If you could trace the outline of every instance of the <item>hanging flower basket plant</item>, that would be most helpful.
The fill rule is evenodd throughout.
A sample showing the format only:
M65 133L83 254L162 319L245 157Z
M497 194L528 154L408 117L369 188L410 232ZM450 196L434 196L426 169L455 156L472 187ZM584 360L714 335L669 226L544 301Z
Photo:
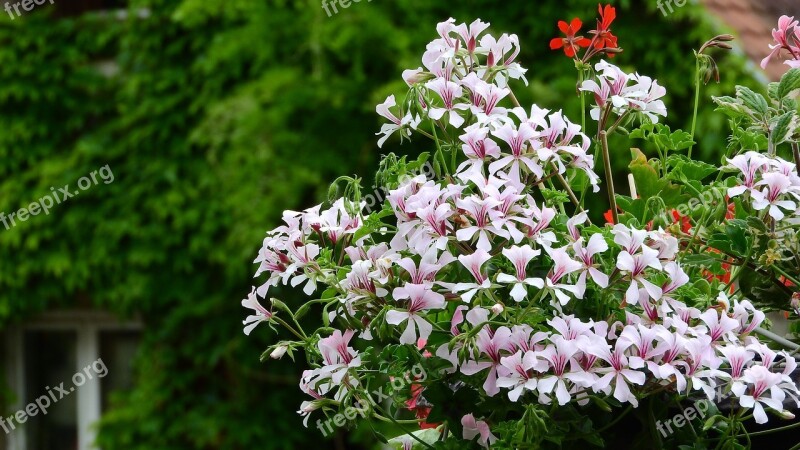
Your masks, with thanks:
M486 35L489 24L477 19L467 26L450 19L436 26L438 37L425 48L420 68L403 72L409 93L399 102L392 95L376 109L388 122L379 130L379 147L388 139L419 139L431 149L415 160L386 155L376 178L386 197L363 193L357 179L342 178L333 186L347 186L327 204L283 214L284 225L268 233L256 261L262 283L241 303L254 311L245 321L246 334L262 323L287 329L294 338L271 346L264 355L279 358L302 352L306 366L298 385L309 397L298 409L308 429L326 436L364 421L389 448L463 449L481 446L502 449L602 447L627 419L638 424L626 441L641 448L747 448L753 426L794 427L793 412L799 407L794 342L769 332L764 311L783 311L796 322L800 300L800 195L797 91L800 87L800 28L794 18L781 17L771 58L789 55L787 75L760 92L744 87L714 101L733 127L719 167L693 158L694 132L673 131L661 123L668 112L662 99L668 92L652 77L624 71L610 62L621 50L611 29L616 9L604 6L594 29L583 33L580 19L557 24L562 34L549 45L574 60L578 79L575 101L583 106L583 117L569 118L561 111L520 104L511 87L526 83L516 34ZM695 53L697 99L703 84L720 77L711 52L730 48L731 36L714 37ZM278 284L294 287L309 296L305 303L287 304L269 294ZM610 209L601 222L586 210L587 198L606 194ZM611 158L629 160L628 177L615 183L631 195L615 193ZM620 135L630 145L608 148L611 135Z

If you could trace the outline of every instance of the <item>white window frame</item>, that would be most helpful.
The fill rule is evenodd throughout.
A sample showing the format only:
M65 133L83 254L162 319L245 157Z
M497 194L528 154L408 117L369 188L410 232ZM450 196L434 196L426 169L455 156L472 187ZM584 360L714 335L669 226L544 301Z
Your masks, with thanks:
M23 336L26 331L71 331L77 334L76 355L76 373L89 365L100 357L100 333L107 331L141 331L143 327L141 322L137 319L121 321L112 315L101 311L92 311L70 310L44 313L33 320L20 325L12 326L5 330L5 357L6 375L10 389L18 395L15 404L11 405L9 413L24 409L26 387L25 378ZM98 449L93 446L96 436L96 431L93 426L100 418L102 413L101 396L101 383L87 383L75 391L77 398L78 450ZM7 450L28 450L26 441L25 424L16 424L18 428L5 435Z

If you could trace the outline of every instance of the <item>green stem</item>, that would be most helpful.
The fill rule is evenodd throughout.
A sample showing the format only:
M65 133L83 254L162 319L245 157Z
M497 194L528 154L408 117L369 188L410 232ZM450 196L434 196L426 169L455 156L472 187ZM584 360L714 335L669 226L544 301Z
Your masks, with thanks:
M585 212L581 206L581 202L579 201L569 185L569 184L558 171L558 167L554 164L555 175L560 182L564 187L567 192L570 199L573 202L580 212Z
M622 123L625 118L627 118L630 113L630 110L626 110L609 129L607 134L611 135Z
M608 429L609 429L615 425L630 412L633 410L632 406L629 406L613 420L608 424L600 429L596 431L596 434L600 434Z
M798 147L798 143L794 141L791 145L795 162L798 172L799 174L800 172L800 147Z
M401 431L420 443L427 448L431 449L435 448L429 444L418 437L411 432L406 429L395 419L382 408L376 404L374 408L386 416L381 419L387 419L401 430Z
M513 92L509 88L509 97L513 104L517 107L521 107L521 105L517 98L515 96Z
M586 130L586 106L585 93L580 88L585 80L585 69L582 67L579 71L579 81L578 90L581 102L581 111L582 127L581 129L585 134Z
M399 420L385 417L377 413L373 412L373 417L381 421L389 423L410 424L419 424L419 420L409 419Z
M273 315L272 320L274 320L286 328L302 341L306 341L308 339L307 336L304 336L299 333L292 327L286 322L280 318Z
M444 156L436 130L436 124L431 119L431 125L434 138L436 144L437 150L436 154L442 166L442 170L446 172L447 177L450 175L447 163ZM445 172L440 175L445 175Z
M696 127L699 108L700 90L700 59L696 56L695 83L696 87L695 91L694 108L693 116L691 134L691 138L693 142L695 138ZM694 145L693 143L688 150L688 158L691 159Z
M743 270L752 254L754 248L750 248L744 259L743 263L736 268L736 272L732 276L729 282L728 282L723 290L726 293L732 285L737 281L743 271Z
M765 435L784 431L800 427L800 422L794 424L778 428L756 432L748 433L750 437ZM734 436L737 438L746 436L743 434Z
M599 134L601 143L607 188L608 196L613 218L615 224L619 223L619 220L615 195L615 191L613 181L613 177L610 160L610 156L607 138L607 133L605 130L601 130Z
M782 275L788 280L790 281L797 286L800 286L800 281L796 278L790 275L782 269L776 265L772 265L774 266L771 266L775 271Z
M690 241L687 246L687 251L691 249L694 244L697 240L697 239L701 226L704 226L705 224L706 217L709 211L706 209L703 213L700 220L695 223L695 231Z
M653 406L655 402L655 398L651 397L648 402L648 412L647 410L649 420L648 423L653 441L657 449L663 448L663 444L660 436L656 426L656 420L655 415L653 410Z

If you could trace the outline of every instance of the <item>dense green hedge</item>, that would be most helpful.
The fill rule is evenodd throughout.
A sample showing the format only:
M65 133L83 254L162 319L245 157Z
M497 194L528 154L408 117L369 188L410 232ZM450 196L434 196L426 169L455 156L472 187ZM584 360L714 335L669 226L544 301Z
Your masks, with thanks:
M466 22L478 16L493 23L493 30L518 33L524 47L520 59L529 69L530 88L518 87L520 100L577 112L571 61L547 48L557 20L579 16L591 21L597 9L594 1L533 2L390 0L354 3L329 19L318 0L131 0L132 9L149 8L150 18L121 21L100 16L58 17L45 7L15 21L0 19L0 211L11 212L108 164L115 174L114 184L100 185L8 231L0 227L0 323L17 322L45 309L92 304L126 315L140 314L148 326L137 362L138 388L117 398L116 407L103 421L99 440L104 449L300 448L320 440L314 429L302 433L297 382L300 369L286 363L258 363L259 352L275 339L265 328L246 340L239 325L245 314L238 302L251 286L252 260L265 230L276 225L284 208L298 208L323 200L327 184L340 174L374 172L379 154L374 133L380 126L373 107L391 93L402 93L401 69L418 66L422 49L434 36L434 24L451 16ZM673 127L687 127L691 108L692 49L719 31L710 26L696 6L686 6L666 21L650 2L622 1L615 30L625 51L615 62L656 77L667 86ZM724 120L705 109L701 117L704 156L716 159ZM734 81L748 83L742 59L728 57L723 65L724 84L710 89L731 92ZM116 58L121 71L113 77L100 76L95 63ZM410 154L423 149L391 141L384 150Z

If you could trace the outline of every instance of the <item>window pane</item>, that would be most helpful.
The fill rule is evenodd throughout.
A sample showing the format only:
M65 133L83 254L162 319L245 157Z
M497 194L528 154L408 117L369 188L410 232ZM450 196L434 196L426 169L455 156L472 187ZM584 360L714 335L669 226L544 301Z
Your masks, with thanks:
M25 393L23 404L27 404L52 390L57 399L61 395L54 389L64 383L64 387L68 392L72 386L72 378L77 368L76 353L77 336L75 332L65 331L27 331L24 336L24 353ZM46 415L40 413L28 419L25 425L28 450L74 450L78 448L77 397L74 392L61 398L50 406Z
M76 16L87 12L94 11L125 9L127 1L125 0L70 0L66 1L55 2L55 6L59 16Z
M106 331L100 333L100 357L108 370L107 374L101 381L102 410L107 411L114 392L129 390L133 385L133 362L138 346L140 333L136 331Z

